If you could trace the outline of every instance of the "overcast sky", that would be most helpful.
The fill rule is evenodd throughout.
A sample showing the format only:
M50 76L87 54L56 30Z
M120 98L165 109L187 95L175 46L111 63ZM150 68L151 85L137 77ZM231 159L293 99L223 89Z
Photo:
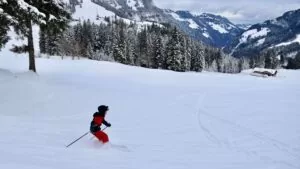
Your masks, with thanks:
M201 13L205 12L217 14L224 16L228 18L235 23L256 23L275 18L281 15L285 12L291 10L300 9L300 0L154 0L154 2L158 7L176 10L188 10L197 13Z

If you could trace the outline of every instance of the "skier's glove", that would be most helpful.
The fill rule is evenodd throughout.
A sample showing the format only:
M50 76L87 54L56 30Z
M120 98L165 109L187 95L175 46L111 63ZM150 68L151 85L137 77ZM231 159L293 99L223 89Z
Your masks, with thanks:
M108 122L107 127L111 127L111 124L109 123Z

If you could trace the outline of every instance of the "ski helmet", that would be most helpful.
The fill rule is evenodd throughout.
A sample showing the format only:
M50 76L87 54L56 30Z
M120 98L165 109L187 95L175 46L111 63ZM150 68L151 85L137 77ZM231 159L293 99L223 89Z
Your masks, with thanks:
M109 110L109 107L105 105L102 105L98 107L98 112L105 112Z

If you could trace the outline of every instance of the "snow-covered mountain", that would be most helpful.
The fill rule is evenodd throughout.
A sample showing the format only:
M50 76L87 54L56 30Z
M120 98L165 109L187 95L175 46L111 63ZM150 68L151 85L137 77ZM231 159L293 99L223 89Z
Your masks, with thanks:
M200 14L193 14L188 11L176 11L166 10L166 13L170 14L177 22L176 22L179 27L190 35L194 38L207 44L218 47L223 47L231 43L234 38L240 35L243 30L228 20L228 19L221 16L206 13Z
M230 22L229 20L223 17L206 13L202 14L193 14L188 11L176 11L161 9L155 6L152 0L81 0L83 1L75 0L69 0L70 4L73 4L73 9L74 15L72 16L76 19L89 19L93 21L99 20L99 18L107 16L116 16L134 21L141 22L147 21L148 22L165 23L172 24L177 26L183 31L195 39L210 45L218 47L223 47L231 43L234 38L242 33L243 29Z
M152 0L69 0L69 4L71 4L72 11L74 12L74 18L82 18L86 19L87 16L91 18L87 18L93 21L98 17L113 16L117 16L123 18L128 19L139 22L140 21L164 22L166 21L162 10L153 5ZM77 11L85 11L83 13Z
M235 25L241 29L245 30L249 29L252 25L253 24L237 24Z
M73 17L74 20L88 20L88 19L94 22L96 22L99 18L100 17L110 17L115 16L115 13L106 9L103 7L96 4L89 0L85 0L81 2L76 0L70 0L70 3L72 7Z
M284 55L288 55L300 51L300 9L296 10L287 12L281 16L277 18L272 20L268 20L262 23L253 25L247 30L230 45L225 51L230 52L235 56L250 56L257 55L258 53L267 49L275 49Z

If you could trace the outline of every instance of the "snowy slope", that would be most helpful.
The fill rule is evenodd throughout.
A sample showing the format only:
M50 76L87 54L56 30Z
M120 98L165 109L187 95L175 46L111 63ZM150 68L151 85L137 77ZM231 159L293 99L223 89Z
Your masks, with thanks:
M270 31L270 29L266 28L262 28L259 30L255 28L254 28L246 31L242 34L239 40L239 42L236 47L232 50L231 55L242 45L246 43L247 43L252 40L256 40L256 42L255 46L257 46L262 45L265 41L266 37Z
M255 29L251 29L247 31L242 34L242 38L240 40L241 43L245 43L246 42L250 39L258 38L259 37L263 37L267 36L267 34L271 31L267 28L262 28L261 30Z
M131 20L133 19L124 18L117 16L117 14L111 11L106 9L100 5L95 3L90 0L83 0L83 2L78 5L75 6L75 11L72 15L73 19L77 21L90 20L91 22L98 23L108 23L103 19L106 17L110 17L111 22L112 21L116 18L121 19L128 24L135 22L138 26L140 30L149 25L153 25L153 22L145 21ZM128 5L133 5L137 7L143 7L143 6L142 2L134 0L129 0L126 2L130 4ZM120 8L118 2L117 4L117 1L106 0L102 1L108 3L111 5L115 8ZM158 23L155 24L160 26L162 26Z
M88 20L88 19L94 22L97 22L97 16L99 17L103 17L107 16L108 17L114 16L116 15L112 12L92 2L90 1L92 0L83 0L83 2L81 5L77 5L75 8L75 13L73 14L73 18L79 20Z
M8 52L0 52L0 59L0 153L0 168L7 169L14 169L18 168L27 169L81 169L85 168L134 169L171 168L182 169L188 168L193 169L203 168L222 169L280 169L295 169L300 168L300 147L299 104L300 90L299 71L292 71L280 70L279 77L267 79L254 77L247 74L231 75L212 73L178 73L166 71L145 69L112 63L87 60L59 60L37 59L38 75L26 72L28 59L23 56L13 56ZM67 150L64 146L88 130L92 114L100 104L108 104L111 109L106 119L112 123L112 128L107 129L112 145L102 147L90 134Z
M228 32L226 29L219 25L211 22L209 22L209 25L215 30L223 34L225 33L229 33Z
M192 20L194 19L190 19L182 18L177 14L178 13L172 12L169 14L175 19L182 22L188 22L189 23L189 27L193 29L198 29L199 27L199 25L194 21Z

